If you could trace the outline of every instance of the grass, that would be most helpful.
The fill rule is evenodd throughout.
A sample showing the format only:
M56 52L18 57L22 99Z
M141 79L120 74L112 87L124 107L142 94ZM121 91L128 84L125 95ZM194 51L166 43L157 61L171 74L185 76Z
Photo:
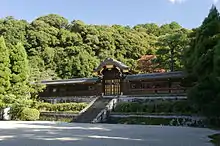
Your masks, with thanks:
M220 146L220 133L216 134L208 136L210 138L211 138L210 142L211 142L217 146Z

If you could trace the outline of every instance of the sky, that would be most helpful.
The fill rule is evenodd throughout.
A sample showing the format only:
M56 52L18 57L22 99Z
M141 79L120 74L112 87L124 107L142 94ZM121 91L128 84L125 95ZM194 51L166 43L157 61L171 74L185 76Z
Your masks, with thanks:
M17 19L24 19L30 22L39 17L42 16L53 13L54 14L58 14L66 18L70 21L75 20L81 20L88 24L98 24L109 25L116 24L133 26L138 24L151 23L156 23L159 25L165 24L174 21L178 22L181 25L186 28L194 28L199 26L207 15L213 3L220 9L220 0L154 0L1 0L0 9L0 19L8 16L12 16Z

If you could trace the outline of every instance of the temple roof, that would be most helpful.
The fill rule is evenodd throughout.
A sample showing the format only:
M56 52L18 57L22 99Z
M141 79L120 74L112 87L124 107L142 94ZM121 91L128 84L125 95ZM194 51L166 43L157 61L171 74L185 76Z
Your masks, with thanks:
M94 83L99 80L97 79L99 78L94 77L96 78L80 78L70 79L58 80L44 81L40 82L43 84L49 85L53 85L54 83L54 85L61 84L67 84L82 83Z
M142 74L138 74L128 75L126 76L126 80L137 80L152 79L167 78L176 78L185 77L186 75L184 72L180 71L176 71L174 72L170 72L160 73L156 73Z
M114 66L121 68L119 69L125 70L129 69L129 67L123 63L114 59L110 58L106 58L105 60L101 62L99 66L93 71L96 72L97 72L101 70L104 66L109 65L116 65Z
M137 74L129 75L126 76L125 80L142 80L153 79L168 78L166 79L171 78L179 78L184 77L187 75L183 72L181 71L177 71L175 72L158 73L141 74ZM98 81L99 81L98 77L93 77L95 78L81 78L69 79L57 80L43 81L40 83L47 85L51 85L64 84L68 84L85 83L94 83Z

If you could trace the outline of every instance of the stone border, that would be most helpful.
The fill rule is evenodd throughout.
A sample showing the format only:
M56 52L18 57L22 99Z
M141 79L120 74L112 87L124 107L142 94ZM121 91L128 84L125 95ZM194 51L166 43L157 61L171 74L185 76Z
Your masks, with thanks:
M43 116L56 116L69 117L74 117L78 115L78 114L71 113L65 112L41 112L40 115Z
M123 118L136 117L151 118L162 118L169 119L173 118L174 119L178 118L178 119L182 118L189 119L198 120L202 120L206 119L205 117L197 116L187 116L181 115L183 116L177 115L153 115L149 114L147 115L110 115L110 117L119 118Z

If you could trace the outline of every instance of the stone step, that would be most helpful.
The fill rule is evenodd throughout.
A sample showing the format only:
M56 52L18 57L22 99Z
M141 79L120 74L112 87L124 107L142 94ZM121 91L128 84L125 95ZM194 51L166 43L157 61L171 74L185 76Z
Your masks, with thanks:
M91 123L94 118L103 110L111 99L108 99L100 98L98 99L94 102L92 106L83 113L80 115L76 117L77 118L73 120L73 122L82 123Z

